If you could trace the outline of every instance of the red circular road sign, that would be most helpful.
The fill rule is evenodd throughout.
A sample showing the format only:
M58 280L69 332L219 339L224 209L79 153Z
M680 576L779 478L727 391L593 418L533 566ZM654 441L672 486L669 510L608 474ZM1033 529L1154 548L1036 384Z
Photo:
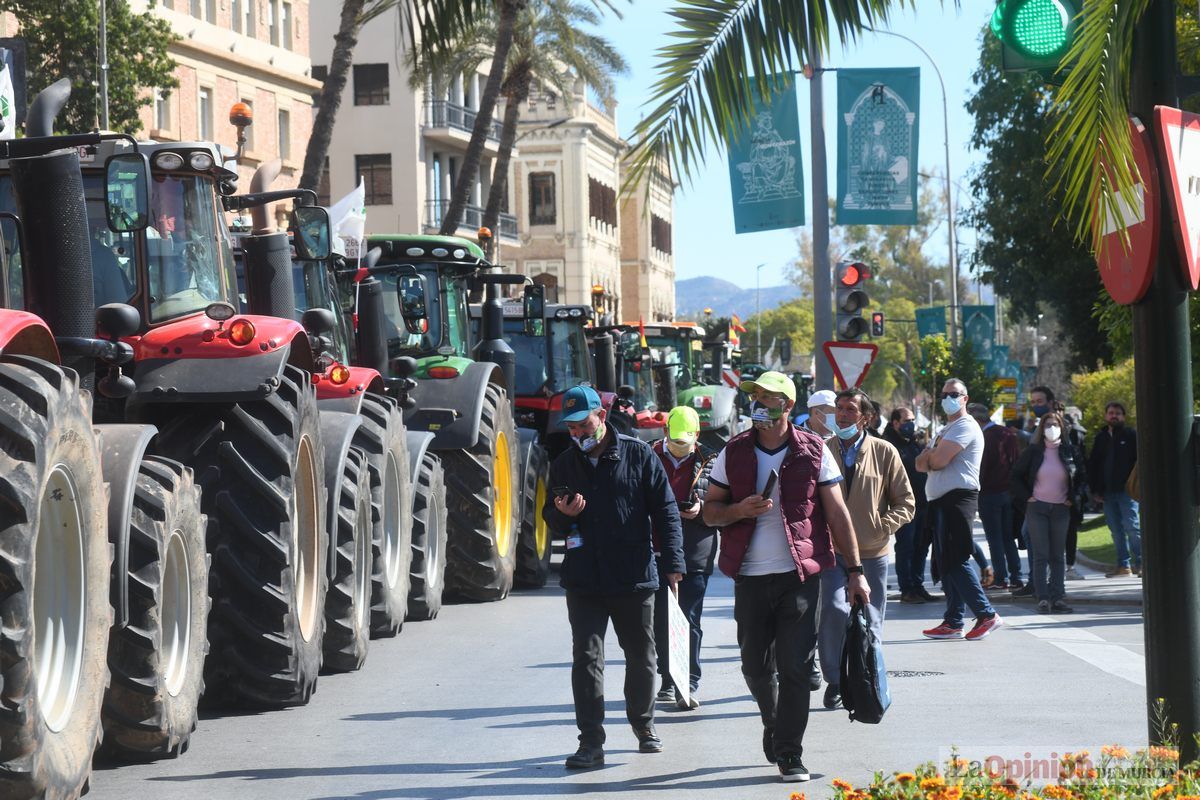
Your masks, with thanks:
M1142 299L1150 284L1158 250L1159 208L1158 175L1149 133L1137 118L1131 117L1130 124L1135 164L1140 178L1133 188L1134 200L1132 205L1121 196L1117 198L1118 216L1108 215L1102 223L1103 236L1097 260L1102 280L1107 291L1117 303L1127 305Z

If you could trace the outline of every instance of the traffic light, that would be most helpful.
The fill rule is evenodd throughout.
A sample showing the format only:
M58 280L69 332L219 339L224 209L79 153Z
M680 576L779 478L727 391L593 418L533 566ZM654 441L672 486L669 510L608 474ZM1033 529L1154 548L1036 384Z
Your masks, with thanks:
M866 265L860 262L840 262L836 269L836 331L838 341L856 341L867 333L867 324L862 315L862 310L869 301L864 285L870 274Z
M884 324L885 320L884 313L880 311L871 313L871 335L873 338L878 337L882 337L884 334Z
M1059 68L1061 62L1069 50L1077 29L1080 0L999 0L991 18L990 27L1002 44L1002 66L1005 71L1041 71L1049 79Z

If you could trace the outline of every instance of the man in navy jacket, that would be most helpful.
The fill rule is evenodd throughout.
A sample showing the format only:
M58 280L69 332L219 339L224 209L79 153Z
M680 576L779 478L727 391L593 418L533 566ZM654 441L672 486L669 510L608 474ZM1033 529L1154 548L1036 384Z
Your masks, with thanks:
M559 584L565 589L573 642L572 687L581 747L565 761L570 769L590 768L604 764L603 691L604 639L610 618L626 660L625 694L627 715L643 753L661 752L662 745L653 724L656 671L656 653L653 632L653 605L660 578L655 556L659 554L667 580L675 587L685 570L680 514L664 468L647 443L615 432L606 422L599 395L589 386L578 386L563 395L563 418L574 444L551 463L550 478L554 499L543 507L542 514L549 526L566 537L566 551Z

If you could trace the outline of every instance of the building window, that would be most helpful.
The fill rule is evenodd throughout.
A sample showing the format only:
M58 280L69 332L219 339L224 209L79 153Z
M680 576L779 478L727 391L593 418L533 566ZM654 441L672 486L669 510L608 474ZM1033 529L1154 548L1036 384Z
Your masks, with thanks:
M355 155L356 175L362 177L365 185L365 205L390 205L392 201L392 170L390 154Z
M196 18L201 18L201 0L190 0L189 9L190 15Z
M672 253L672 228L671 224L661 217L651 214L651 248L669 255Z
M388 64L354 64L353 69L354 91L354 104L359 106L376 105L387 105L389 101L389 85Z
M174 10L174 0L161 0L163 6L167 9Z
M254 125L249 125L244 129L245 133L245 147L246 151L254 151ZM253 115L253 104L251 100L242 97L241 102L246 105L250 110L251 115Z
M326 207L331 206L330 187L330 164L328 156L324 160L323 168L317 185L318 205Z
M160 130L171 130L171 122L170 93L166 90L155 90L155 116L156 128Z
M231 7L231 29L237 33L242 33L243 16L244 12L243 7L243 0L231 0L230 9Z
M270 45L279 46L279 30L277 24L279 15L277 14L276 7L278 0L268 0L267 5L267 22L269 30L270 40Z
M200 141L211 141L213 137L213 89L202 86L199 90L198 103L198 137Z
M530 174L529 179L530 203L530 225L552 225L556 224L555 177L553 173L544 172Z
M212 23L216 23L216 0L205 0L205 21Z
M292 49L292 34L293 20L292 3L285 2L281 4L280 24L281 30L282 46L286 49Z
M328 68L324 65L313 65L311 68L311 76L313 80L322 84L322 87L315 89L312 94L312 98L314 106L318 104L323 89L323 85L328 75Z
M595 178L589 177L589 215L591 219L603 224L616 228L617 222L616 190L607 186Z
M241 0L243 6L244 16L244 27L243 31L246 36L253 38L256 36L256 26L257 18L255 4L257 0Z
M553 92L548 92L545 97L546 103L548 109L553 109L556 107L557 95Z
M290 160L291 156L291 148L290 111L281 109L277 113L278 121L278 138L279 158L286 160Z

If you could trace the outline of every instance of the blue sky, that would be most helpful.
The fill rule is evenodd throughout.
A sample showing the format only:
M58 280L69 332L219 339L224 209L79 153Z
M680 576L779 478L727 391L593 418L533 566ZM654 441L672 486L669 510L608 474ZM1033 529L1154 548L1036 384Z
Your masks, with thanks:
M735 235L727 163L723 150L710 146L706 165L681 187L676 196L674 239L677 279L717 275L749 289L755 285L755 264L766 262L761 274L762 286L784 283L784 266L798 253L793 230ZM979 34L995 5L971 0L960 7L924 0L919 11L894 16L889 28L918 41L935 60L945 81L949 116L949 144L952 177L967 189L966 172L981 156L969 148L972 119L963 106L971 90L971 77L978 60ZM622 135L628 135L639 120L655 78L656 51L666 40L666 32L672 28L669 0L638 0L624 8L624 19L607 18L600 31L618 46L630 65L630 73L617 81L618 123ZM842 50L836 45L827 62L827 67L917 66L921 68L921 119L919 163L921 171L943 171L945 160L941 91L934 71L916 46L892 36L871 34ZM836 189L836 75L825 73L824 84L830 196ZM806 218L811 220L808 83L798 77L798 92L805 165ZM931 245L931 254L945 256L946 240L944 227ZM973 234L959 227L960 253L972 246ZM965 205L969 198L955 190L955 206Z

